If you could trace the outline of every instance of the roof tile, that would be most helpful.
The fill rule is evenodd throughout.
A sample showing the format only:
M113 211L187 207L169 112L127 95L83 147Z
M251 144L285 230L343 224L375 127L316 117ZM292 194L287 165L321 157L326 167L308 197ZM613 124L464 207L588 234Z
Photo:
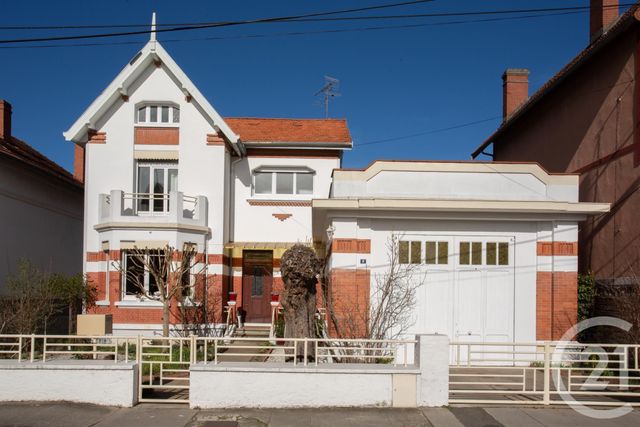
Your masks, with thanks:
M226 122L236 134L239 134L241 140L245 142L326 142L351 144L352 140L348 129L346 120L342 119L294 119L272 118L224 118Z

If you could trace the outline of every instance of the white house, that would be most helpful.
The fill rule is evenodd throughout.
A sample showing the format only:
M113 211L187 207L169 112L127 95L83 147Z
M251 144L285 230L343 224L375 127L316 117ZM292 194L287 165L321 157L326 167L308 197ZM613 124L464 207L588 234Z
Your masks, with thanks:
M128 248L196 245L207 274L201 278L205 292L222 307L233 290L248 322L269 322L271 291L280 289L279 261L284 250L299 241L327 247L334 294L368 303L376 273L385 266L387 238L400 235L403 261L417 263L427 275L416 311L415 331L438 332L481 339L542 339L567 318L575 319L577 224L589 214L606 211L609 206L577 203L577 177L550 175L534 164L505 164L405 162L377 162L361 172L340 169L342 153L353 146L345 120L246 118L223 118L218 113L152 35L151 39L63 135L75 143L78 159L84 159L85 179L84 267L88 277L98 285L100 300L95 312L112 314L116 334L160 330L161 310L158 303L139 299L136 290L112 265L113 260L127 267ZM156 286L147 271L139 272L149 290ZM552 289L556 301L553 317L547 300Z

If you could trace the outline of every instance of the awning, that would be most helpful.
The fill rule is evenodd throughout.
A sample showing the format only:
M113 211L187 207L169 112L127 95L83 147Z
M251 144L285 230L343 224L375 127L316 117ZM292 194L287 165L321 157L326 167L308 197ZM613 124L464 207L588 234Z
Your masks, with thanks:
M177 160L179 159L177 150L136 150L134 153L134 158L137 160Z

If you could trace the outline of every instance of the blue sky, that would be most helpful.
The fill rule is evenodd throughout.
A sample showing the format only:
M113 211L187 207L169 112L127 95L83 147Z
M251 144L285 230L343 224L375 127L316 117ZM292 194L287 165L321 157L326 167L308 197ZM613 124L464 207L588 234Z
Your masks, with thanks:
M507 67L530 68L531 92L541 85L588 43L588 12L526 19L454 24L441 23L479 18L435 18L377 22L319 22L263 24L159 34L158 39L222 116L293 117L323 117L324 110L314 93L322 86L324 74L340 79L342 96L331 103L330 117L347 118L356 148L344 157L344 167L362 167L374 159L468 159L471 152L499 125L502 108L502 73ZM13 133L66 168L72 168L72 146L61 135L145 43L147 35L91 41L97 43L130 42L134 44L30 49L0 49L0 97L13 104ZM3 4L0 26L56 25L144 24L150 21L151 12L156 10L159 23L241 20L395 3L395 0L255 1L156 1L128 0L51 2L22 0ZM588 6L589 0L438 0L428 3L364 13L360 15L421 13L578 6ZM107 32L111 29L71 30L0 30L0 39ZM402 29L280 36L276 33L430 23L440 24ZM425 134L430 131L490 119L481 123L444 132ZM257 38L243 37L257 34L270 36ZM192 40L210 37L222 38L215 40ZM395 140L374 144L367 143L389 139Z

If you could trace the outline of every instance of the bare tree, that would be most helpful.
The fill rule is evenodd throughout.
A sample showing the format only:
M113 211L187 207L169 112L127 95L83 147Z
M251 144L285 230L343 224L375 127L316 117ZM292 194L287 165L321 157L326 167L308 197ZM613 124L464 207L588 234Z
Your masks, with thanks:
M191 281L191 274L199 275L205 267L198 271L193 271L199 262L197 255L197 249L195 245L185 244L182 251L168 245L161 249L154 249L134 247L126 253L126 265L121 261L113 263L114 267L126 278L126 283L131 283L135 288L140 298L154 301L158 301L162 303L163 336L169 336L169 329L171 313L170 308L172 303L183 302L192 295L196 284ZM152 290L148 283L152 280L156 288ZM149 282L145 285L145 272L147 273Z
M316 287L321 269L321 263L311 247L300 244L296 244L290 248L281 256L281 273L284 284L284 289L282 297L282 305L285 322L285 338L312 338L316 336L315 320L316 306ZM302 347L303 343L298 343L297 355L305 351Z
M177 304L176 310L173 310L174 316L180 324L180 328L176 328L174 331L175 335L186 337L192 334L199 336L220 336L222 331L218 330L215 325L222 322L222 290L219 292L208 292L209 288L206 276L196 276L196 287L202 287L201 295L196 295L196 301L185 301L181 304ZM199 278L203 279L203 283L198 283Z
M415 317L416 291L424 282L425 278L419 271L419 264L413 264L400 259L400 238L392 235L387 242L387 265L374 272L375 284L370 290L371 294L368 299L366 289L363 298L339 298L331 288L331 278L327 277L323 284L323 294L329 319L337 336L342 338L395 339L405 334L412 325Z
M50 322L55 316L69 310L70 318L74 313L69 307L84 305L89 308L95 304L96 296L96 288L85 281L83 275L68 276L43 272L24 259L19 265L17 273L9 278L7 282L8 293L0 299L0 333L6 333L29 334L42 332L46 333Z

